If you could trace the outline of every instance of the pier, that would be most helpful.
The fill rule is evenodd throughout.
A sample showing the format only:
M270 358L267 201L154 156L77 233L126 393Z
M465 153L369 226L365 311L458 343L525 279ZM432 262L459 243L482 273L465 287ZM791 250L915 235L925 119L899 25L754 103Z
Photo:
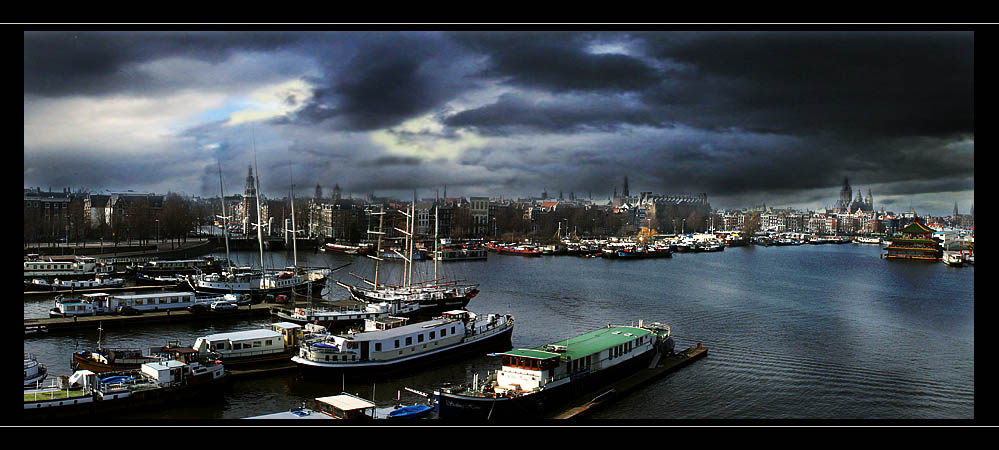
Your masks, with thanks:
M580 397L582 400L571 403L568 408L558 411L546 418L561 419L573 419L582 417L602 407L627 394L685 366L696 360L706 356L708 349L698 344L697 347L691 347L683 351L671 356L656 355L649 367L614 383Z
M24 319L23 324L26 335L42 330L49 333L53 332L73 330L120 327L151 323L158 323L209 319L267 317L272 314L270 306L262 305L252 305L226 311L211 311L194 313L184 310L145 312L135 315L90 315L56 318L32 318Z

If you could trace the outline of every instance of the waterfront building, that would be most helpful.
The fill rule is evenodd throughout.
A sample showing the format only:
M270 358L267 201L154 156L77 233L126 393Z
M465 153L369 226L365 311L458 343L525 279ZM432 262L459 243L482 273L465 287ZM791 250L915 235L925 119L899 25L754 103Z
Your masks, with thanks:
M891 244L887 249L887 253L884 257L890 259L911 259L936 261L942 257L942 252L936 240L932 238L934 231L927 227L917 221L915 221L899 231L901 236L892 237Z

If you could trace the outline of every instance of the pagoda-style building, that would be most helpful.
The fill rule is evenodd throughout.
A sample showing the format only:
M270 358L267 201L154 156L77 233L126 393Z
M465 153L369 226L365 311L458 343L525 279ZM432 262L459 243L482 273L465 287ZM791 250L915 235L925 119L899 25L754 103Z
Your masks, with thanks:
M937 261L941 259L942 255L942 251L936 241L932 238L933 230L916 221L902 229L899 237L891 238L891 245L886 249L888 253L884 257L890 259L910 259L932 261Z

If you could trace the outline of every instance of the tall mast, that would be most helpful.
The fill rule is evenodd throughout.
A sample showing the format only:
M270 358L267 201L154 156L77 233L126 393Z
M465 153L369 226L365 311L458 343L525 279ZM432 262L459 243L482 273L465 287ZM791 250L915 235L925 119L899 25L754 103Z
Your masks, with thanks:
M257 211L257 230L259 247L261 272L265 271L264 270L263 243L262 234L261 212L260 203L260 198L261 192L259 186L259 170L257 163L255 141L255 135L253 135L254 165L257 173L255 175L255 192ZM251 134L253 133L253 129L251 126ZM263 278L261 278L261 283L263 284Z
M291 207L292 229L293 254L294 260L294 264L297 273L297 241L296 237L297 233L297 228L295 220L294 197L294 185L292 177L291 192Z
M438 249L439 235L438 237L439 229L439 221L438 217L439 213L439 197L435 195L435 223L434 246L434 252L433 256L434 264L434 280L438 280Z
M416 195L416 191L414 190L413 202L411 206L411 211L410 236L411 236L409 248L409 257L410 261L409 270L409 285L413 284L412 283L413 259L413 255L415 240L415 211Z
M220 160L217 159L218 163L220 183L220 192L221 198L222 216L217 216L223 220L223 232L226 248L226 263L227 268L231 273L230 260L230 253L228 237L228 228L229 216L227 216L225 211L224 192L222 177L221 165Z
M406 229L400 229L397 227L392 227L397 231L403 234L407 240L405 245L408 246L413 233L410 232L410 220L411 214L404 210L398 211L406 217ZM407 257L406 253L401 253L397 250L393 248L392 251L401 258L403 259L405 266L404 264L403 281L402 285L409 285L406 279L411 267L411 258ZM404 252L408 249L404 246L403 251Z
M376 260L375 267L374 280L373 289L377 290L378 277L381 258L380 259L381 251L381 244L383 232L383 228L384 206L380 204L380 208L378 213L379 217L379 230L377 233L378 237L376 247L376 256L372 258ZM370 255L367 256L371 257Z

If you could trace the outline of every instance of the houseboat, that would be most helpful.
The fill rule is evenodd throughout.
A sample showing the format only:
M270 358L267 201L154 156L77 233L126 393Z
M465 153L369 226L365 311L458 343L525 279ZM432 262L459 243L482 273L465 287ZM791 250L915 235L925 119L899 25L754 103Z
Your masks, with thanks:
M181 360L171 359L142 364L138 370L111 372L100 375L90 370L77 370L70 376L61 376L49 387L24 390L23 418L28 419L49 419L90 414L103 414L113 411L180 401L190 402L206 398L208 394L224 392L217 386L231 378L222 363L205 360L193 359Z
M486 250L482 248L448 247L445 247L438 250L436 253L435 259L442 262L451 261L482 260L488 259L488 255Z
M187 286L186 278L183 274L163 275L149 275L140 272L135 274L136 284L140 286L175 286L179 288L183 288Z
M295 355L297 347L303 337L303 327L298 324L286 322L271 323L267 328L225 333L219 333L197 338L192 348L202 355L206 356L213 353L228 367L236 367L280 361L285 361Z
M363 308L354 309L348 308L339 308L317 307L296 308L289 313L279 309L276 314L279 318L298 324L317 324L329 327L362 323L366 320L386 317L392 315L400 315L407 316L422 311L419 302L380 302L365 304Z
M71 363L71 369L75 371L88 370L99 374L140 369L143 364L171 360L187 361L193 358L193 351L188 347L182 347L178 341L169 342L165 345L151 348L146 355L141 350L132 348L107 348L102 346L100 335L99 336L96 350L81 350L73 353ZM97 330L102 331L102 327Z
M52 281L38 278L25 283L25 291L56 291L86 289L114 288L123 287L126 281L122 278L115 278L99 277L89 280L61 280L57 278Z
M221 261L213 257L205 257L207 258L179 260L154 260L129 266L128 270L135 273L140 273L148 275L166 275L187 274L219 272L223 269L223 265Z
M576 337L529 349L518 349L497 354L502 358L502 367L480 383L476 373L470 386L451 387L446 385L434 393L438 406L440 419L480 420L489 419L523 419L537 416L546 409L582 394L592 391L649 366L656 354L672 354L674 346L668 325L657 323L644 324L641 320L637 326L608 326Z
M335 379L360 376L382 376L473 352L480 352L501 347L509 348L515 319L511 315L489 314L480 322L476 314L463 310L452 310L432 320L409 324L407 318L393 317L366 320L364 332L334 333L305 342L300 346L299 354L292 359L302 370L303 375Z
M93 278L99 275L108 275L112 273L113 265L100 263L94 257L77 256L69 260L54 260L50 258L43 260L34 255L24 261L24 278L29 279L35 278L56 277L63 279L86 278Z
M222 301L236 303L240 301L241 296L237 294L230 294L198 296L193 292L160 292L156 293L111 295L106 293L83 294L78 298L64 299L61 295L55 299L55 306L48 312L51 318L85 315L95 315L120 313L125 309L133 309L137 312L148 312L186 309L195 304L209 305L213 303Z

